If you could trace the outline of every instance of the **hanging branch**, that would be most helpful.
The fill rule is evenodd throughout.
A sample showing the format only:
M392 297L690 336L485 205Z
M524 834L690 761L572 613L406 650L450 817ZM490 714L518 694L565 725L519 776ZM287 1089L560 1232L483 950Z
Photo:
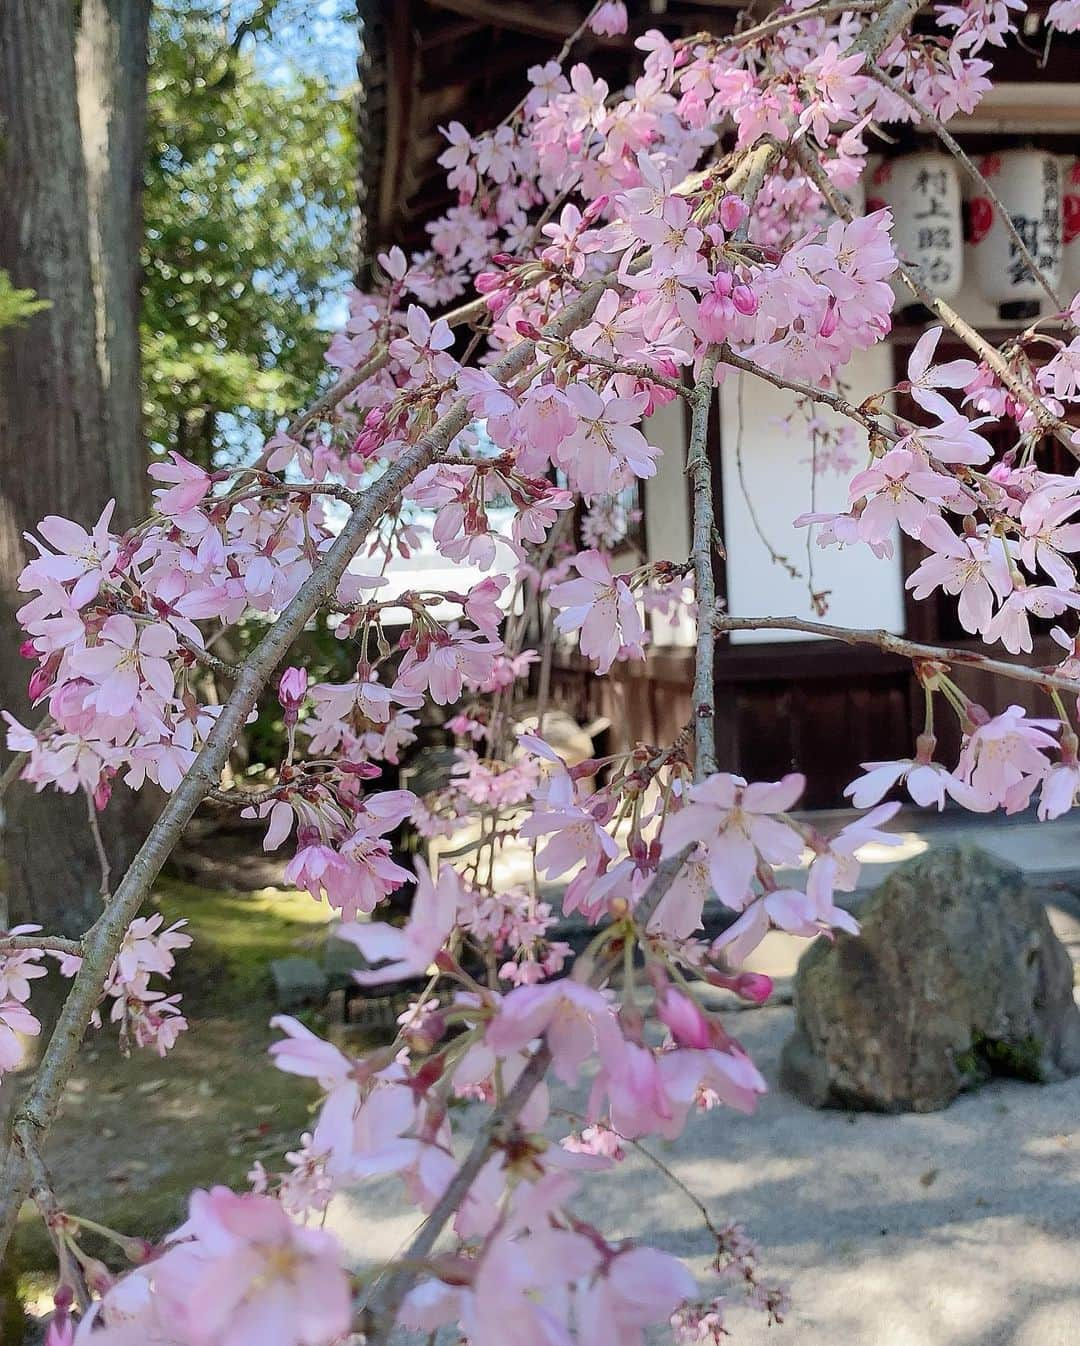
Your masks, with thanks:
M697 608L699 613L693 694L693 714L695 749L695 778L699 780L716 771L715 724L715 702L713 636L707 617L716 602L713 556L714 516L712 471L707 449L707 434L709 415L715 395L715 375L720 351L714 347L705 354L692 395L692 415L687 467L692 483L693 505L693 527L692 550Z

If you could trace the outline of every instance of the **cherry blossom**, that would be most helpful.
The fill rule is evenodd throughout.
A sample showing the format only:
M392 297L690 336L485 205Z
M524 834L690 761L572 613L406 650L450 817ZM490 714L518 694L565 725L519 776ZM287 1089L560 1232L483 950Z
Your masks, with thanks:
M555 585L549 592L550 602L560 610L556 619L557 629L563 632L580 630L580 644L583 655L595 661L598 673L606 673L616 658L643 658L644 624L628 581L612 574L607 557L595 550L580 553L573 559L580 578Z
M354 977L360 985L375 985L423 974L434 960L451 930L463 900L460 879L450 866L442 866L434 880L423 861L416 861L417 883L409 919L402 930L382 922L338 925L334 936L354 944L371 964L382 962L386 965L372 971L355 972Z
M666 821L662 835L663 854L672 855L699 840L706 849L713 888L722 902L741 907L760 858L770 865L797 863L802 850L802 838L789 824L773 816L791 809L805 788L805 777L793 772L778 782L748 784L743 778L727 773L716 773L690 790L686 804Z

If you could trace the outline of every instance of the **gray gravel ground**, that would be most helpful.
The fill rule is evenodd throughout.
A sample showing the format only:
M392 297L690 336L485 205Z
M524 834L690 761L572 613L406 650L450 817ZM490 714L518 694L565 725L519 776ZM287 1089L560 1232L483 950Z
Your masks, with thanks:
M1076 1346L1080 1339L1080 1079L1045 1087L999 1080L934 1115L893 1117L810 1111L774 1087L752 1119L719 1110L694 1120L679 1141L656 1152L707 1204L717 1221L740 1220L761 1245L761 1264L769 1279L787 1282L794 1304L783 1327L767 1328L760 1314L740 1308L729 1316L733 1344L791 1346ZM708 1289L707 1248L693 1206L643 1157L631 1154L615 1173L587 1178L581 1209L611 1235L641 1237L688 1257ZM379 1183L338 1199L330 1223L362 1263L389 1257L406 1240L414 1222L389 1183ZM731 1025L773 1085L780 1048L791 1024L792 1009L782 1006L737 1014Z

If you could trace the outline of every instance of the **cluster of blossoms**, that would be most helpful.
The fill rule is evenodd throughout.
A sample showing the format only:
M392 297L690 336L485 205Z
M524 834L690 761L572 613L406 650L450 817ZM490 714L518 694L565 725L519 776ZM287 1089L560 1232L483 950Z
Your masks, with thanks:
M868 398L843 436L814 421L815 401L837 402L845 365L888 334L896 268L888 211L835 216L832 187L855 201L871 125L915 115L874 73L883 70L938 118L972 110L989 86L984 48L1003 44L1023 5L974 0L936 10L937 31L860 45L876 16L806 5L728 38L641 36L642 76L619 94L582 65L534 67L523 104L504 124L479 137L452 123L443 162L458 202L430 227L428 252L387 251L373 293L355 292L327 360L343 377L334 405L271 439L254 466L209 472L175 454L153 466L154 514L134 529L45 518L20 581L31 699L46 715L34 729L6 716L25 780L107 805L114 780L159 786L182 825L176 787L217 752L215 730L248 714L242 679L223 707L205 681L280 667L275 623L295 633L321 612L348 653L349 677L320 683L290 666L275 681L288 741L263 788L214 792L264 824L267 851L289 846L285 878L340 914L334 933L359 951L365 988L426 981L390 1043L353 1056L289 1017L276 1020L275 1065L319 1084L317 1115L278 1175L256 1166L250 1192L195 1192L186 1222L156 1248L115 1236L134 1268L118 1275L81 1251L78 1221L49 1216L64 1259L50 1346L331 1346L365 1323L379 1342L394 1324L430 1334L453 1322L472 1346L639 1344L664 1323L685 1343L720 1340L733 1282L774 1321L786 1312L784 1292L757 1280L752 1247L739 1229L714 1230L716 1283L703 1288L677 1259L632 1240L612 1241L574 1208L584 1176L619 1164L626 1142L677 1138L694 1114L722 1106L752 1112L766 1082L722 1020L720 991L762 1003L771 983L737 969L772 928L810 939L859 928L838 897L856 888L861 846L891 844L884 794L902 779L916 802L1018 810L1038 795L1044 818L1072 808L1080 783L1076 737L1060 696L1048 721L1013 707L993 717L960 691L945 659L919 664L929 718L911 761L872 764L847 792L866 813L828 837L796 813L804 776L759 783L710 766L700 711L673 743L572 763L523 723L515 700L546 653L545 628L575 641L599 674L646 655L652 621L689 609L701 555L632 565L625 549L629 489L658 471L648 417L680 396L698 410L730 367L749 368L799 395L815 470L856 468L845 513L806 516L822 545L862 543L887 555L897 526L929 553L908 580L916 598L949 593L966 630L1015 654L1032 650L1031 618L1065 618L1080 602L1071 554L1080 548L1078 479L1039 467L1035 448L1080 394L1080 338L1064 339L1080 308L1020 335L995 362L936 361L938 331L918 342L901 389L917 408L910 420ZM420 1246L365 1306L339 1246L315 1225L343 1185L392 1175L404 1200L455 1237L444 1253ZM133 909L99 986L124 1039L165 1052L186 1025L175 998L156 988L189 936ZM46 950L21 926L0 954L0 1071L18 1064L18 1035L39 1029L27 1002ZM459 738L450 777L433 790L378 788L428 718ZM466 588L385 594L391 562L429 544L450 565L480 573ZM404 863L390 836L408 819L425 839L449 839L475 819L480 839L441 861ZM960 716L965 739L954 771L937 765L930 710L937 696ZM562 940L538 880L565 887L560 909L594 927L579 958ZM589 1089L580 1131L561 1135L547 1077ZM538 882L500 884L495 861L509 839L529 843ZM458 1100L488 1109L476 1162L463 1170ZM1080 646L1062 625L1056 682L1078 679ZM626 7L612 0L590 16L601 38L626 31ZM405 923L369 918L406 886L413 891ZM454 330L469 322L487 341L472 366ZM711 897L727 912L723 934L703 937ZM1050 14L1064 31L1076 26L1075 5L1058 0ZM254 652L233 664L221 655L255 632ZM1015 442L996 461L988 427ZM542 604L555 614L530 632L528 614ZM94 1297L75 1324L72 1292Z
M129 926L102 990L111 999L110 1022L119 1025L121 1047L151 1047L163 1057L188 1025L180 1010L180 994L169 995L149 983L153 974L168 979L175 965L174 951L189 947L192 941L182 928L187 923L181 920L163 930L164 916L138 917ZM41 931L40 925L24 924L0 933L0 1076L20 1065L24 1053L18 1035L37 1036L42 1026L28 1006L33 982L49 973L42 961L48 953L55 958L60 976L73 977L83 961L77 952L32 947L33 936ZM19 947L3 949L4 941L19 939ZM100 1027L100 1015L95 1011L94 1022Z

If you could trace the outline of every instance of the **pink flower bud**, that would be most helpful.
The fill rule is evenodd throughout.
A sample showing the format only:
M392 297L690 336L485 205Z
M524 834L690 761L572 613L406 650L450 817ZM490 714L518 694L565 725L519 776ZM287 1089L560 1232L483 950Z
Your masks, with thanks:
M733 989L742 998L757 1004L763 1004L769 998L773 991L773 981L768 975L746 972L736 977Z
M515 329L522 336L532 340L538 340L541 336L540 330L531 322L525 319L518 319L515 323Z
M732 991L742 998L758 1004L764 1003L773 992L773 980L766 975L747 972L736 974L730 974L711 968L705 971L706 978L710 985Z
M83 1261L82 1269L87 1288L97 1295L102 1296L108 1292L115 1284L116 1278L105 1264L96 1258L88 1257Z
M362 779L375 779L382 774L381 768L376 763L355 763L342 760L337 763L337 769L346 775L352 775Z
M721 203L719 214L720 222L724 230L729 234L734 232L749 215L749 208L741 198L732 194L725 196Z
M31 701L35 703L53 686L62 658L61 653L52 653L41 663L30 678L28 689Z
M656 1001L657 1015L669 1030L678 1046L705 1050L710 1046L711 1038L709 1022L701 1008L683 993L670 987Z
M703 296L698 309L698 319L702 335L711 343L720 343L726 339L736 316L734 306L731 299L718 292L718 283L713 289Z
M75 1339L74 1335L75 1329L74 1324L66 1308L58 1308L50 1321L44 1339L44 1346L72 1346Z
M278 693L279 701L286 713L295 716L306 697L308 682L306 670L291 665L283 673L279 682Z
M103 771L93 792L93 801L95 809L99 812L103 812L107 806L111 797L112 784L110 771Z
M735 286L732 292L731 299L736 311L745 316L750 316L757 312L758 306L758 301L756 296L749 286L741 284Z
M837 308L834 301L830 299L819 328L819 336L826 338L830 337L836 330L839 321Z

